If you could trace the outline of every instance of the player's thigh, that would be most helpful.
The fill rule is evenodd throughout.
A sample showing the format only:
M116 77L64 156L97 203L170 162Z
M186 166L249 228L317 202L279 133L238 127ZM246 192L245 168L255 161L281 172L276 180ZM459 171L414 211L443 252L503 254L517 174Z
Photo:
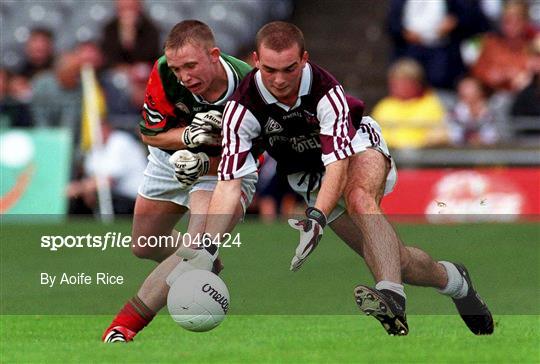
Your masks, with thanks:
M344 192L346 200L350 200L358 192L366 194L374 199L378 206L384 194L386 179L391 166L389 159L380 152L374 149L369 148L362 152L354 155L350 159L348 170L348 177Z
M179 220L186 212L187 208L169 201L153 200L138 195L136 200L133 220L132 235L134 241L143 235L144 237L169 235L176 224Z
M359 255L363 257L363 235L359 228L356 226L346 211L336 219L329 224L330 228L335 232L337 236Z

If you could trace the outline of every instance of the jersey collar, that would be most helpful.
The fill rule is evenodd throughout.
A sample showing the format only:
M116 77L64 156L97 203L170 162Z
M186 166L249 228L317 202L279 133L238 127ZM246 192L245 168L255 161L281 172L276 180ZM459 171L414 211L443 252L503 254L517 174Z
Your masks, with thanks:
M224 104L232 95L237 87L239 82L239 78L231 67L224 59L221 55L220 57L220 61L226 71L228 83L228 87L226 92L220 99L215 102L209 102L203 98L198 95L193 94L196 101L200 103L218 105Z
M310 93L312 81L312 69L310 64L307 62L302 71L301 81L298 94L298 98L296 103L292 108L278 101L263 84L260 70L257 71L255 75L255 83L260 94L262 98L266 104L275 104L280 107L287 111L288 111L297 107L301 105L301 97L306 95Z

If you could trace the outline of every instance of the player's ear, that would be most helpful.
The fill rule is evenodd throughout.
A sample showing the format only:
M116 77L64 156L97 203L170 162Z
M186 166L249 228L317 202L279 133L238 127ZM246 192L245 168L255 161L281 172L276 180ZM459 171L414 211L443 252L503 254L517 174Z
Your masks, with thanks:
M309 55L307 51L304 51L302 56L301 58L301 62L302 66L305 65L309 58Z
M260 68L260 61L258 55L256 51L255 50L252 54L252 58L253 62L254 63L256 68Z
M215 47L213 48L211 48L209 53L211 58L213 62L218 62L221 53L219 48Z

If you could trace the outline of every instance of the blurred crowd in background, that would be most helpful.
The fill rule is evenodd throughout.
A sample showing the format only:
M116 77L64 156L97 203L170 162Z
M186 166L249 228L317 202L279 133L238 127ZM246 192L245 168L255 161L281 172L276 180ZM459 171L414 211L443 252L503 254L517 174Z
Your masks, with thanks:
M419 148L443 145L470 146L505 144L525 144L529 140L537 143L540 130L540 41L539 24L533 22L530 15L534 12L537 22L540 16L540 2L511 0L505 2L493 0L479 1L412 1L396 0L391 2L388 21L393 50L391 57L392 63L388 72L388 96L375 105L373 116L387 132L387 141L392 148Z
M164 37L176 22L194 17L206 22L214 29L219 47L226 52L248 61L257 29L268 21L276 19L292 20L298 1L281 0L193 1L171 2L128 0L90 2L71 0L62 0L47 2L1 0L0 5L2 24L0 79L0 124L2 128L29 127L63 127L72 131L74 159L72 181L67 192L72 201L70 212L92 211L96 203L92 174L107 163L107 173L115 180L112 186L116 212L129 213L145 166L145 151L138 137L138 125L148 77L154 62L161 55ZM439 147L468 148L509 146L517 148L538 147L540 138L540 0L443 0L437 1L390 0L376 4L387 7L386 31L392 50L387 56L387 65L379 65L387 75L387 93L367 109L381 125L388 144L394 150ZM103 131L106 156L83 155L79 147L82 101L80 80L81 66L88 63L95 69L104 96ZM257 199L252 209L271 222L280 212L288 214L294 210L298 200L287 188L286 181L274 174L273 161L269 159L261 172ZM121 159L119 155L130 155L129 163Z

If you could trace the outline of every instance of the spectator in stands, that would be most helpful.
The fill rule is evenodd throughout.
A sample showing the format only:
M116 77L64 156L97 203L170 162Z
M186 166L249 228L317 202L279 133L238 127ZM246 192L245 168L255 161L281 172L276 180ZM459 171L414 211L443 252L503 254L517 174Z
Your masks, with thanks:
M25 58L19 72L23 76L29 79L33 78L38 73L50 70L53 68L54 58L54 37L52 32L45 28L35 28L30 31L29 37L25 45L24 52Z
M473 77L464 77L458 84L458 101L454 108L448 114L448 122L451 142L455 145L461 146L468 145L491 145L496 143L499 139L500 134L497 127L497 113L489 107L489 90L478 80Z
M102 63L101 51L95 42L85 42L77 45L74 50L61 55L53 71L45 72L35 78L32 84L33 92L31 107L32 114L36 125L42 127L60 126L69 129L73 136L74 148L79 144L82 102L82 92L80 82L80 74L82 65L86 63L91 65L98 70Z
M438 145L447 143L448 138L447 131L444 123L445 109L440 99L430 88L425 79L424 71L419 63L412 59L405 58L399 60L392 65L388 73L388 81L389 95L376 104L372 113L373 117L381 125L386 142L390 148L419 148Z
M102 122L102 131L104 144L102 149L93 149L84 158L84 174L83 178L71 182L67 189L67 194L70 199L70 213L91 213L97 208L97 174L105 175L111 191L113 209L115 214L129 214L133 213L135 201L147 162L146 155L142 146L132 135L126 132L112 129L108 122Z
M388 19L390 35L394 44L394 50L393 59L404 57L413 58L420 62L426 71L428 81L433 87L448 89L453 88L457 79L465 72L465 66L461 57L460 46L462 41L477 33L487 31L489 27L489 22L476 1L460 0L428 1L402 0L391 0Z
M8 92L13 98L19 102L24 104L28 104L31 100L32 96L32 90L30 82L24 75L15 73L17 74L12 74L9 80L8 87Z
M99 73L103 69L104 65L104 60L105 58L103 53L97 42L90 40L83 42L79 43L76 48L76 51L79 55L81 65L87 64L91 66Z
M103 76L102 83L106 96L108 109L109 121L113 127L122 129L138 135L138 125L146 92L146 86L152 67L145 63L138 63L131 66L128 72L116 72L108 69Z
M106 56L106 67L123 67L138 62L145 62L150 64L161 55L160 48L160 37L159 30L147 16L143 12L142 5L139 0L117 0L116 3L117 14L105 27L103 31L103 38L102 48L103 52Z
M483 40L481 53L478 59L472 68L472 74L483 82L483 83L496 91L504 91L517 92L523 88L528 79L528 70L527 66L529 62L530 56L528 52L528 48L533 35L528 16L528 9L525 2L516 0L511 0L505 6L502 17L500 27L500 33L493 33L486 35Z
M69 52L61 55L53 71L43 73L34 80L33 85L32 114L37 126L42 127L65 127L73 131L77 128L80 122L81 98L82 97L79 85L79 77L80 63L78 55L74 52Z
M525 88L517 94L511 109L511 114L516 117L524 117L519 120L527 120L530 125L517 131L517 135L528 134L540 135L540 35L537 35L532 43L531 51L532 55L529 62L530 78Z
M21 83L27 84L26 78L14 75L6 69L0 67L0 127L28 127L32 125L31 116L27 100L21 99ZM22 96L27 96L23 94Z

